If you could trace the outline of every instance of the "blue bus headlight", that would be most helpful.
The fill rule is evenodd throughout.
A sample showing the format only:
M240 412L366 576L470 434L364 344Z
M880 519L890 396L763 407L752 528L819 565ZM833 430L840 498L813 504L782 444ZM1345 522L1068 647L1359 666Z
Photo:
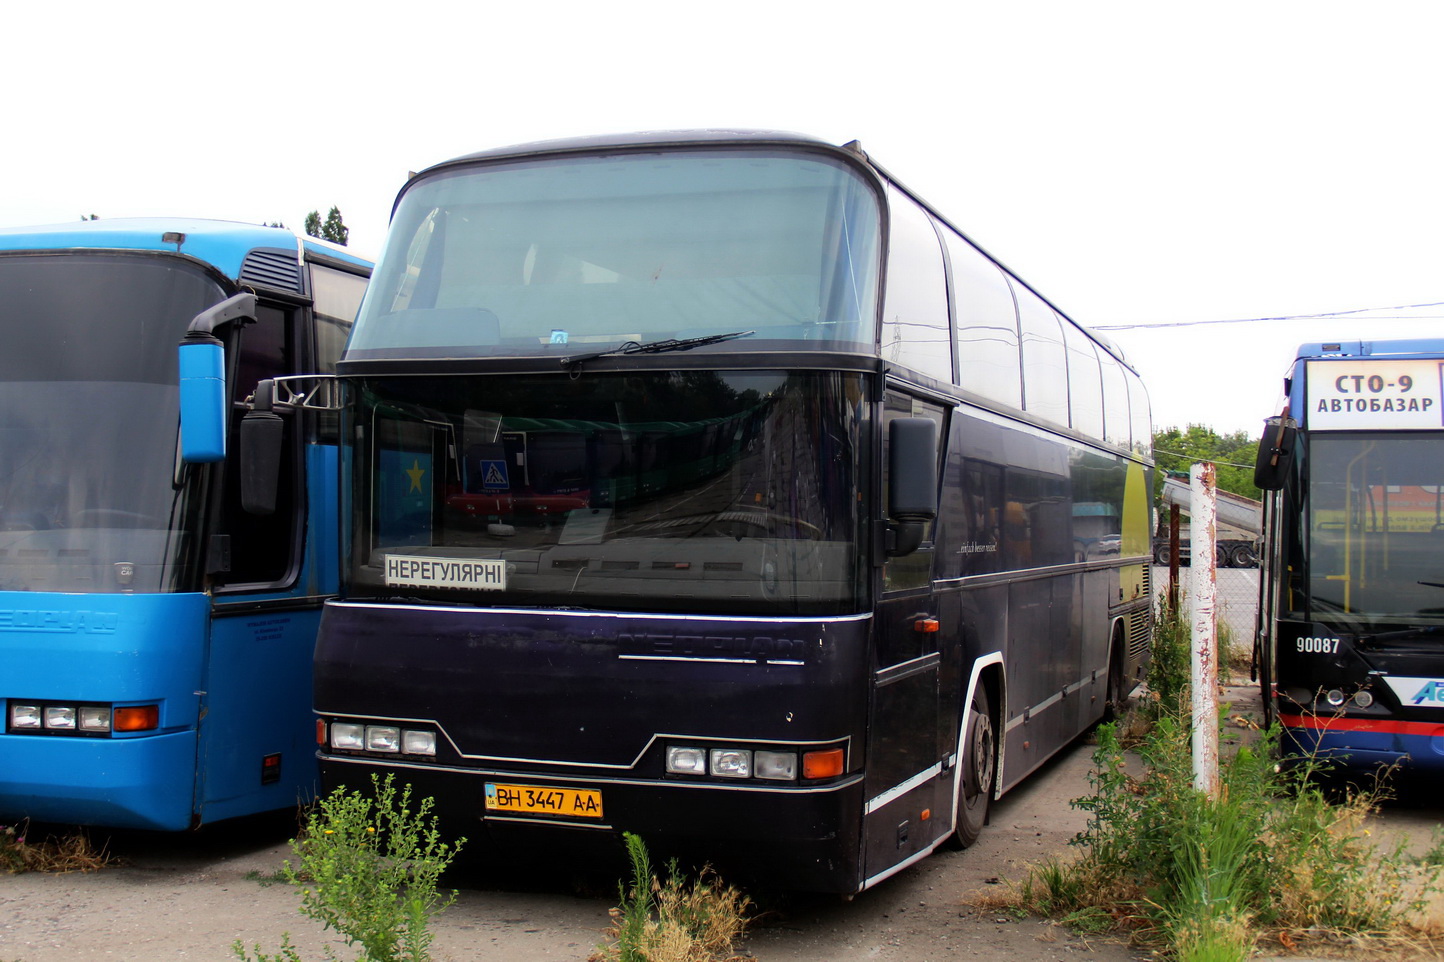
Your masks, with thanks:
M40 705L12 704L10 708L10 727L14 729L39 729L43 727L42 714Z
M76 729L76 708L72 706L47 706L44 710L44 728L49 729Z
M111 708L102 706L81 706L79 710L79 728L85 731L100 732L107 732L111 730Z
M710 753L710 769L712 774L719 777L746 778L752 776L752 752L747 750L725 748L721 749L712 749Z

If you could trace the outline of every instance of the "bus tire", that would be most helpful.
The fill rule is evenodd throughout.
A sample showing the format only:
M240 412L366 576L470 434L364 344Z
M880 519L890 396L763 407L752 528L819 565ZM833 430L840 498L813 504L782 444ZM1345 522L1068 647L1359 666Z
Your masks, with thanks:
M1104 709L1102 720L1107 723L1116 720L1123 712L1126 706L1128 692L1124 690L1125 684L1122 626L1115 628L1114 635L1110 648L1110 655L1107 672L1107 684Z
M956 824L952 840L957 848L966 848L975 842L987 821L996 772L998 749L996 731L986 686L980 680L974 693L966 723L962 769L959 773Z

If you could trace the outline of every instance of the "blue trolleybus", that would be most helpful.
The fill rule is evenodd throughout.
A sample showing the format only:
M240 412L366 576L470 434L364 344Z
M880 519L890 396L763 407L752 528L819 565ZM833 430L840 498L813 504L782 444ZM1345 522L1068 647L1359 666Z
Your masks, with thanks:
M343 423L344 600L327 604L317 645L315 692L323 786L365 787L371 774L393 773L435 798L448 830L504 855L610 848L628 830L660 850L758 870L780 885L851 894L948 843L974 840L993 800L1098 719L1137 683L1149 649L1149 412L1141 381L1113 347L1074 324L861 152L787 134L709 131L556 142L482 152L424 170L402 189L376 276L338 369L347 397Z
M1318 752L1349 768L1367 769L1401 762L1412 768L1444 770L1444 387L1444 339L1318 343L1301 345L1286 385L1288 401L1284 414L1266 423L1256 480L1268 490L1266 554L1261 585L1259 650L1264 703L1282 725L1287 749Z
M334 365L362 297L370 265L339 248L282 230L204 220L138 218L0 231L0 663L4 729L0 737L0 818L170 830L295 804L316 785L310 702L311 657L321 603L336 587L336 426L311 413L285 421L275 510L258 516L241 509L235 457L226 458L227 441L257 380Z

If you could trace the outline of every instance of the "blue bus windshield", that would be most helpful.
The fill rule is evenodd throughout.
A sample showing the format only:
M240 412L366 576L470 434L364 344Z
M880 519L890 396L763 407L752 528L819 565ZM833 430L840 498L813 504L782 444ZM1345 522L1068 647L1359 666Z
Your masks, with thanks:
M198 507L175 482L178 407L174 349L195 314L225 297L220 287L199 270L173 258L67 252L0 257L0 333L7 347L0 355L0 590L87 592L156 592L182 589Z
M1444 438L1435 433L1313 434L1308 441L1308 563L1312 616L1319 621L1357 628L1386 626L1402 620L1411 623L1444 623L1444 543Z
M838 161L809 153L751 149L551 157L529 162L453 167L419 179L400 198L386 245L347 350L346 359L555 355L559 357L609 350L624 343L752 331L742 349L793 341L796 349L874 349L879 263L879 200L865 179Z

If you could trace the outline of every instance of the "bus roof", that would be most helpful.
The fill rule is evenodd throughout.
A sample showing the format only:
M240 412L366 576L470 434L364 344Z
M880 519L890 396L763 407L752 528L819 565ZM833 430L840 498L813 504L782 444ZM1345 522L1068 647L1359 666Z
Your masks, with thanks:
M217 220L177 217L107 219L25 227L0 228L0 251L119 250L177 252L205 262L232 280L239 280L246 255L255 250L296 251L298 235L288 229ZM298 237L307 252L359 268L370 269L370 262L346 251L343 247L310 236Z
M1444 338L1418 338L1375 341L1343 341L1306 343L1299 346L1296 359L1306 359L1336 357L1356 357L1402 355L1444 355Z
M412 180L419 176L473 163L613 150L627 151L681 147L734 146L779 146L817 150L848 159L902 190L964 238L985 257L1063 316L1072 321L1068 315L965 233L944 214L913 191L868 156L857 140L841 146L807 135L780 130L728 128L705 128L621 133L548 140L486 149L434 164L411 176L399 192L393 204L393 215ZM1073 321L1082 332L1136 374L1136 370L1118 345L1105 336Z

